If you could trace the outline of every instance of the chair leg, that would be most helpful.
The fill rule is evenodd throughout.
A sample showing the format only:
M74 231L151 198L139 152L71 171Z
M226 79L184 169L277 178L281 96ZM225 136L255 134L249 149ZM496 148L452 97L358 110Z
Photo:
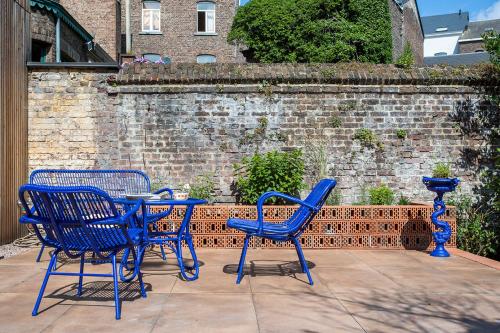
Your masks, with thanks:
M294 241L295 246L303 272L306 273L309 281L310 286L311 285L313 285L313 281L308 267L307 262L304 257L304 255L299 241L297 238L293 238L293 243Z
M134 264L138 266L133 268L136 269L137 269L137 273L138 279L140 285L141 291L141 296L144 298L148 297L147 296L145 288L142 277L142 272L140 271L140 267L139 256L136 252L134 248L132 248L131 251L133 255L134 260Z
M162 259L165 261L167 260L163 245L160 245L161 255L162 255Z
M36 301L32 312L32 316L36 316L38 314L38 310L48 281L50 275L53 270L53 267L56 261L58 251L56 250L53 254L47 268L46 274L45 276Z
M36 262L40 262L42 256L45 248L45 244L42 243L41 248L36 259Z
M112 255L112 265L113 279L114 289L115 309L115 317L118 321L119 320L121 316L121 312L119 296L118 279L117 275L116 260L116 255Z
M249 242L250 237L248 234L245 238L244 243L238 267L238 275L236 283L239 284L241 281L243 277L243 272L245 260L247 249Z
M86 254L82 253L80 263L79 282L78 286L77 295L80 297L82 293L83 276L84 268L85 255Z

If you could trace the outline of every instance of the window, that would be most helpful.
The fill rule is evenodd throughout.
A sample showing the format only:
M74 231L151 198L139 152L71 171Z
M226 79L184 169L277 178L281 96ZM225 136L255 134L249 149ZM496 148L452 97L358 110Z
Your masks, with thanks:
M439 53L435 53L434 56L445 56L448 54L445 52L437 52Z
M215 4L211 2L199 2L197 5L197 15L198 13L197 22L197 31L200 33L215 33Z
M142 32L160 32L160 2L156 1L143 1L142 18Z
M161 60L161 56L158 54L150 53L148 53L143 55L143 57L147 60L151 62L155 62Z
M47 60L47 56L49 52L50 46L50 44L49 44L35 40L32 40L32 52L31 61L36 62L45 63Z
M216 62L216 56L207 54L197 55L197 63L201 64L214 63Z
M448 28L446 27L440 27L435 30L437 32L443 32L448 31Z

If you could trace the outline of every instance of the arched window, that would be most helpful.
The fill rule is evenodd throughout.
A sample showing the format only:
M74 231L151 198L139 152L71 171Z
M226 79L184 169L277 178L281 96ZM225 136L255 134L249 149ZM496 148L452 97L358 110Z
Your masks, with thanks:
M197 29L198 33L215 33L215 4L211 2L199 2L197 5Z
M160 28L160 1L152 1L148 0L143 2L142 15L142 31L145 32L151 33L151 32L155 33L159 33L161 29Z
M216 62L216 56L207 54L202 54L197 56L197 63L201 64L214 63Z

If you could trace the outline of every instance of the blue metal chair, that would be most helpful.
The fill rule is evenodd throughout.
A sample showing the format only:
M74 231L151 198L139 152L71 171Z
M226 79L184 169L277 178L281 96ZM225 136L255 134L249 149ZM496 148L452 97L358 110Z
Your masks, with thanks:
M301 200L278 192L266 192L260 197L257 203L257 210L258 214L257 221L234 218L227 220L228 227L237 229L246 233L241 256L238 267L238 272L237 283L239 284L243 276L243 271L245 259L249 241L252 236L265 238L280 242L291 241L295 246L300 262L302 270L307 275L310 285L314 285L299 241L300 235L305 231L308 225L319 211L335 186L337 181L331 179L323 179L313 188L311 192L305 200ZM270 223L264 221L263 206L266 200L272 197L278 197L300 205L296 212L287 220L281 223Z
M30 184L53 186L91 186L96 187L106 192L113 198L121 198L128 193L149 193L151 190L150 180L147 174L139 170L77 170L49 169L40 169L32 172L30 176ZM157 213L148 213L148 224L157 229L156 222L171 214L171 209ZM172 189L166 187L154 192L158 194L168 193L172 199L173 193ZM35 261L39 262L43 253L45 246L43 242L40 251ZM159 245L163 260L167 260L163 245Z
M81 297L83 276L108 277L113 277L116 319L120 319L121 311L118 287L117 263L116 256L119 251L127 249L133 254L135 265L127 279L128 282L137 277L140 284L142 297L146 297L146 293L142 279L139 262L135 249L143 242L143 228L128 225L130 221L139 219L145 213L138 214L143 205L141 200L124 215L120 214L115 205L112 198L105 192L97 188L88 186L76 187L60 187L33 185L23 185L19 190L19 198L26 212L20 219L20 223L31 224L42 244L56 249L52 255L37 299L32 314L36 317L49 277L53 275L74 276L79 276L77 295ZM99 258L107 261L111 258L112 268L112 274L104 274L84 273L85 253L92 253ZM60 272L54 270L58 253L63 252L71 259L80 258L80 269L78 273ZM31 201L32 209L28 208L28 197ZM43 237L41 230L46 233Z

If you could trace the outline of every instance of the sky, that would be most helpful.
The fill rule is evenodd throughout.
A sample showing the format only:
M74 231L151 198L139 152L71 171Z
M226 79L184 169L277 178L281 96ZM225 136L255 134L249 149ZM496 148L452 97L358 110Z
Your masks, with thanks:
M417 0L421 16L427 16L444 14L457 12L461 9L470 13L470 19L473 21L481 20L500 19L500 0ZM251 0L240 0L240 4L244 4Z
M456 12L461 9L469 12L471 21L500 19L500 0L417 0L421 16L427 16L444 14Z

